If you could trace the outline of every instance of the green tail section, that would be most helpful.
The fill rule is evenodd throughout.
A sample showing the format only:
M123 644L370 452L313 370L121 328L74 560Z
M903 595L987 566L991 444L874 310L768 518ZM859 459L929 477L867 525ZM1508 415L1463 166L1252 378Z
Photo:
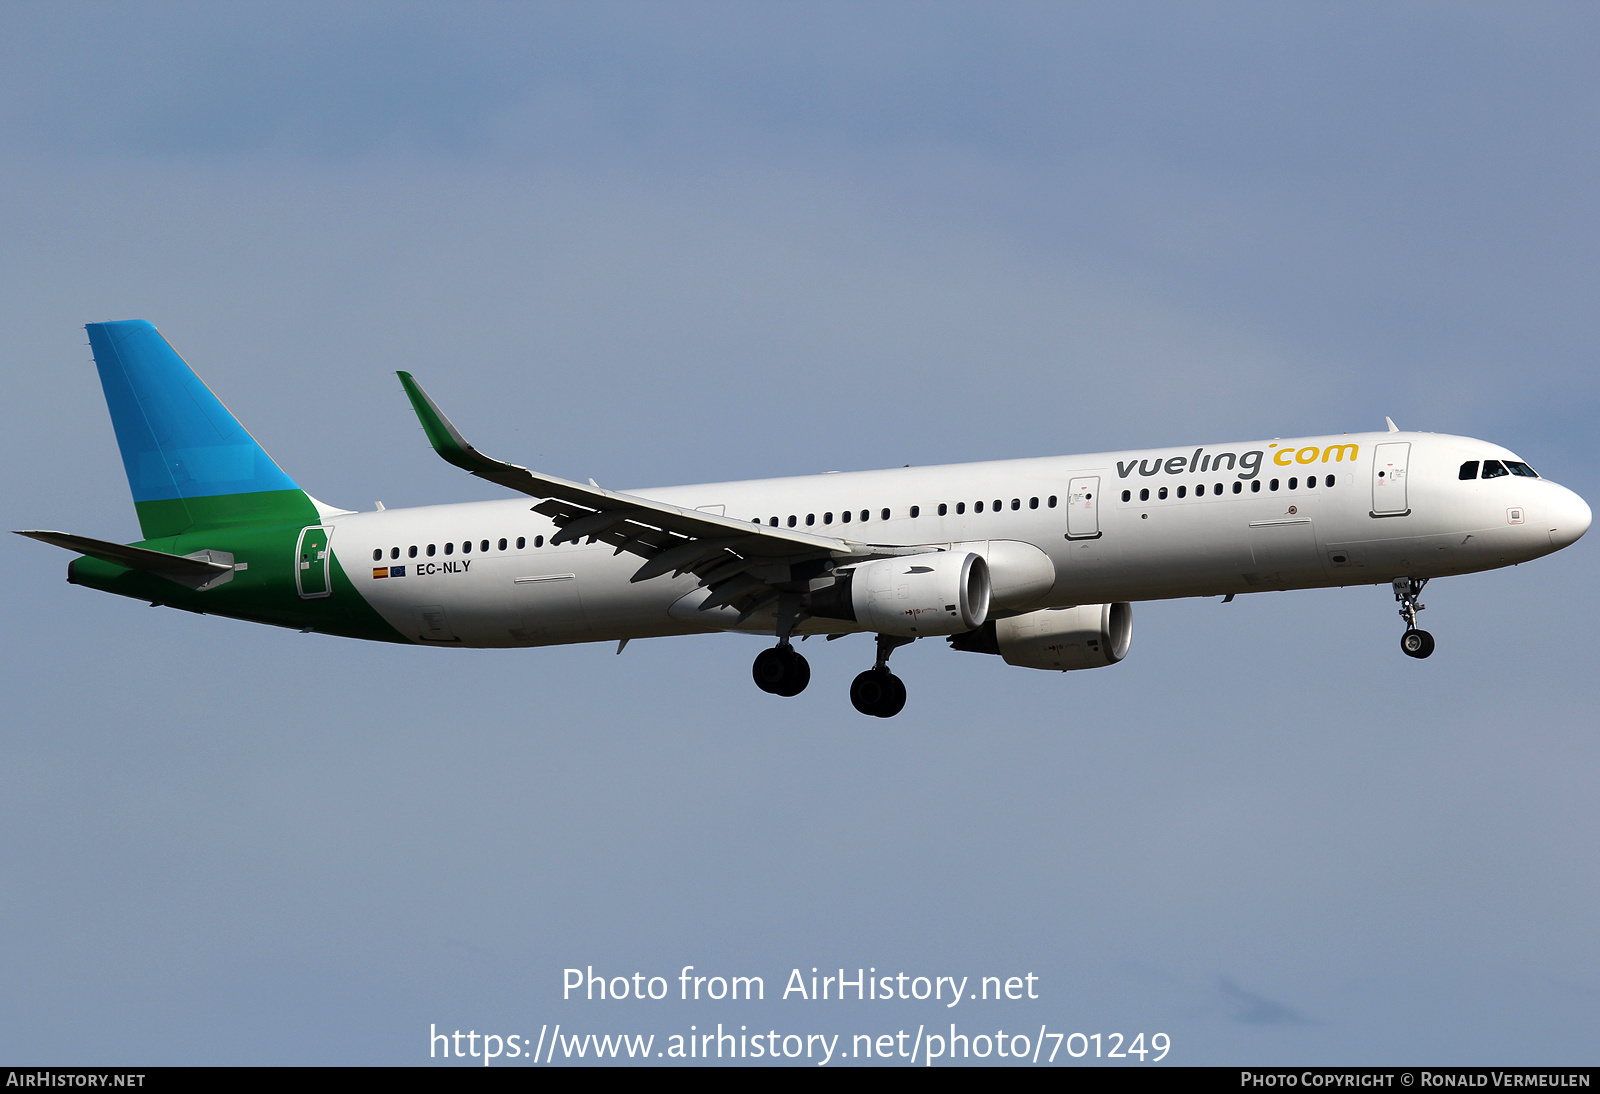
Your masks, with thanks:
M297 525L262 525L219 532L200 532L139 544L147 548L183 554L205 550L225 551L235 558L235 575L226 583L200 592L153 573L132 569L89 556L75 559L68 566L68 582L173 608L355 638L411 644L409 639L395 630L363 599L334 555L327 560L327 594L304 600L297 586L301 527Z
M184 499L168 499L134 502L142 533L148 541L179 536L191 531L265 524L314 524L321 518L315 506L303 490L268 491Z
M191 529L278 523L314 523L319 518L314 504L291 478L287 476L150 323L136 320L89 324L86 328L145 539L151 540L179 535Z
M158 561L130 552L134 565L119 564L111 550L75 559L68 567L69 582L170 607L358 638L408 642L371 608L340 567L316 504L285 474L153 327L145 320L90 324L87 328L144 538L136 547L173 556L199 555L232 568L200 589L162 572ZM71 537L57 536L58 545L71 547Z

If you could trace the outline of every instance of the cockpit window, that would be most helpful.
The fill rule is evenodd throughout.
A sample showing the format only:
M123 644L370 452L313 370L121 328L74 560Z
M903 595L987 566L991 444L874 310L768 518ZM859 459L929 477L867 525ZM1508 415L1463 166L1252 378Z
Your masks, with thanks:
M1492 460L1487 460L1483 462L1482 478L1487 479L1505 476L1508 472L1505 467L1500 461Z
M1459 480L1473 480L1477 478L1479 466L1479 461L1465 461L1460 467L1459 476Z
M1513 475L1524 477L1534 478L1538 477L1536 473L1528 464L1517 461L1505 461L1506 466Z

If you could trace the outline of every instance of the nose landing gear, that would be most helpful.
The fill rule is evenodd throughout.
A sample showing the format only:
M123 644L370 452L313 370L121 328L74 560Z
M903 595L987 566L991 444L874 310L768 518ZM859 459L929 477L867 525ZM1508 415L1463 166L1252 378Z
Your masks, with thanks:
M860 713L883 718L893 717L901 711L906 703L907 693L904 683L887 668L887 661L894 648L913 642L913 638L879 634L877 638L877 660L874 667L858 675L852 683L850 690L851 702Z
M1428 579L1414 579L1403 577L1393 579L1392 585L1396 601L1400 603L1399 614L1408 626L1401 639L1401 650L1408 656L1419 659L1427 658L1435 650L1435 641L1430 632L1416 628L1416 615L1426 607L1417 600Z

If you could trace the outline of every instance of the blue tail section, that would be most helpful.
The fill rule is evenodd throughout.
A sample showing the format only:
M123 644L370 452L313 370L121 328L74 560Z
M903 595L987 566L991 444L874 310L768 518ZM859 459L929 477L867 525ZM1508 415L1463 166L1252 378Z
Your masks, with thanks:
M90 324L86 327L135 503L299 489L201 381L150 322L137 320Z

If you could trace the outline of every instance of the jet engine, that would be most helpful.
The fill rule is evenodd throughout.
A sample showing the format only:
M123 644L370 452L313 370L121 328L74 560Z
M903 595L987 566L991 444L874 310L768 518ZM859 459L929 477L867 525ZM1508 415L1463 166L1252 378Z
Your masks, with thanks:
M833 585L811 592L807 606L812 615L856 621L874 632L905 637L952 635L982 627L987 618L991 592L988 564L976 553L951 551L915 555L864 563L838 576Z
M1124 658L1131 642L1131 605L1125 602L1047 609L990 621L970 632L949 636L953 649L999 655L1010 665L1047 670L1066 671L1112 665Z

